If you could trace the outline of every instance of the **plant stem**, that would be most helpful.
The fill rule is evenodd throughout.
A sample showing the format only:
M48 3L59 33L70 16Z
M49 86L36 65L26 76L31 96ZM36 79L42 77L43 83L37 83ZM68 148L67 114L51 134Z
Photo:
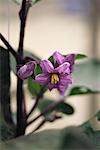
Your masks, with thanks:
M62 99L56 102L54 102L47 107L46 109L33 119L27 123L27 127L28 126L34 122L42 116L44 116L51 111L56 107L58 106L56 105L58 105L63 102L64 102L64 99Z
M25 100L24 95L23 84L23 80L21 80L18 76L17 79L17 125L16 136L22 135L25 134L26 124L26 111ZM22 59L23 57L23 47L25 34L25 30L26 22L28 11L31 5L29 4L31 3L28 3L30 1L27 1L27 4L26 1L27 0L23 0L22 3L21 9L19 13L20 21L20 35L19 42L18 53ZM17 65L21 64L23 62L19 61Z
M35 129L30 133L28 134L32 134L33 133L42 127L46 122L46 120L44 118Z
M8 49L8 50L15 58L18 63L19 57L19 55L17 53L8 42L0 32L0 38L5 45Z
M38 104L40 99L43 97L43 93L45 86L43 86L40 92L37 97L33 106L29 113L28 113L27 118L27 120L34 111Z

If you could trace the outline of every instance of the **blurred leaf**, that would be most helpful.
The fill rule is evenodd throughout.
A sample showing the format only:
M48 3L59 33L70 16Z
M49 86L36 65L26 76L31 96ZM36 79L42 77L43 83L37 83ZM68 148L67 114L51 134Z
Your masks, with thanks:
M45 130L47 131L42 131L39 133L32 134L27 136L22 136L20 137L5 143L2 143L0 146L1 149L4 150L58 150L57 146L59 145L60 139L59 139L61 134L61 130Z
M75 59L77 60L78 59L83 59L87 57L86 55L82 54L77 54Z
M99 150L100 148L100 131L97 131L93 130L92 125L91 127L90 121L88 121L86 122L80 126L83 131L91 141L95 147L95 148Z
M68 115L73 114L74 110L73 107L68 104L64 102L59 104L58 104L56 108L54 110L58 112L61 112ZM39 108L40 112L44 111L44 109L50 105L50 104L54 102L54 101L47 99L43 99L39 102L38 106L38 110Z
M13 139L11 138L15 137L15 129L14 124L12 118L11 106L10 99L10 68L9 55L9 51L6 49L0 46L0 142L1 140L5 141L9 139Z
M12 0L18 4L21 4L22 2L22 0ZM38 2L39 1L41 0L31 0L32 2L32 4L34 4Z
M75 86L77 87L73 87L70 91L69 96L79 95L88 94L94 94L99 92L97 91L93 91L90 89L84 86Z
M5 143L2 143L0 146L2 150L36 150L42 150L40 149L47 150L54 150L77 149L77 150L80 149L82 150L83 149L99 150L100 138L100 134L95 132L94 135L94 141L86 135L84 131L78 127L72 126L74 127L69 127L62 129L57 129L47 130L31 134L27 136L22 136L20 137ZM95 146L95 142L99 144L97 144ZM63 144L62 146L63 142L64 143L64 147L63 148Z
M28 86L27 84L28 88L28 89L31 95L34 96L38 96L42 91L42 93L46 92L47 88L46 87L41 85L35 81L32 80L32 78L29 78L27 81Z
M15 73L13 74L16 74L16 66L17 64L15 59L13 55L10 53L10 66L11 70Z
M58 105L56 109L58 112L61 112L65 114L70 115L74 113L74 111L73 107L66 103L62 103Z
M29 78L28 81L28 89L32 96L37 96L41 90L41 88L42 88L40 84L32 80L32 78Z
M92 60L79 64L76 64L74 68L73 77L74 83L73 81L72 87L74 87L78 85L79 86L87 87L87 88L92 90L90 91L100 91L100 83L99 85L100 77L100 62Z
M90 149L94 150L95 149L95 145L94 145L89 137L84 133L83 129L77 126L70 126L62 130L62 138L61 142L59 146L61 147L57 149L60 150L68 150L66 149L71 150L75 150L73 149L77 150L75 149L80 150L86 150Z

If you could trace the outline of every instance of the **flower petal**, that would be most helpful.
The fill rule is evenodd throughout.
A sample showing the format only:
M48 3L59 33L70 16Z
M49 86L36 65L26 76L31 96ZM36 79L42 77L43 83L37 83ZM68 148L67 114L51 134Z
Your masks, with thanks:
M67 63L68 61L70 64L70 69L72 73L73 69L73 66L75 62L75 60L76 54L71 54L67 55L65 59Z
M38 75L35 77L35 80L41 84L45 85L46 84L50 81L50 75L48 74L43 73Z
M52 73L54 70L54 68L52 64L49 60L44 60L42 61L41 61L40 65L44 73Z
M64 85L62 86L67 86L68 84L72 84L72 79L71 75L63 74L65 75L60 75L60 79L59 84Z
M69 85L70 84L72 83L72 79L71 75L61 75L60 78L60 82L58 84L58 89L61 95L65 95L64 94Z
M56 51L56 52L53 53L53 57L56 62L60 65L60 64L64 63L65 57L63 55Z
M23 80L27 78L32 75L35 67L35 63L36 65L35 61L31 61L29 62L24 65L18 70L17 75Z
M60 74L67 74L65 73L70 74L70 67L69 69L70 65L68 62L66 62L64 63L58 67L56 69L55 67L55 72L58 72Z
M55 88L57 88L57 84L51 84L49 81L48 88L50 91Z
M59 83L58 90L62 96L63 95L64 95L65 92L68 87L68 85L66 86L60 85Z

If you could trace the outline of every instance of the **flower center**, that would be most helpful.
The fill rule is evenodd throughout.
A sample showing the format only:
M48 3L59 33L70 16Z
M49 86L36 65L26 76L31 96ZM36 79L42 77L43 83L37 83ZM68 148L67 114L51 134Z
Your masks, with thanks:
M56 74L52 74L51 77L51 83L53 84L57 84L55 83L59 82L59 76Z

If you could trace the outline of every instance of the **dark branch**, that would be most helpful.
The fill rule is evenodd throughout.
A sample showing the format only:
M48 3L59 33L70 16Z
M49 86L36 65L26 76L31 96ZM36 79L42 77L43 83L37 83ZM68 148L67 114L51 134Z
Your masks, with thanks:
M23 86L23 82L18 76L17 81L17 136L22 135L25 133L27 119L26 121L26 108L25 104L24 91ZM20 34L19 41L18 54L19 54L22 59L23 57L23 48L25 33L25 29L27 17L28 11L31 5L30 6L30 1L23 0L22 3L21 9L19 13L20 21ZM19 65L23 62L19 61L17 65Z
M40 99L43 97L43 92L44 94L43 90L44 92L45 85L41 90L35 101L35 103L30 111L27 116L27 120L34 111L38 104Z
M31 5L31 4L30 0L28 0L26 3L26 0L23 0L22 2L22 6L20 12L19 11L20 23L20 32L19 45L18 51L23 57L23 49L24 39L25 35L24 37L25 33L25 29L27 17L29 9Z
M27 127L28 126L34 122L39 118L42 116L44 116L48 113L55 109L55 107L56 107L65 100L63 99L60 100L56 102L54 102L48 106L45 110L36 117L27 123Z
M17 62L18 62L19 58L19 55L17 53L8 42L0 32L0 38L5 45L8 49L10 53L14 56Z
M46 122L46 120L44 118L39 124L30 134L34 133L36 131L42 127Z

